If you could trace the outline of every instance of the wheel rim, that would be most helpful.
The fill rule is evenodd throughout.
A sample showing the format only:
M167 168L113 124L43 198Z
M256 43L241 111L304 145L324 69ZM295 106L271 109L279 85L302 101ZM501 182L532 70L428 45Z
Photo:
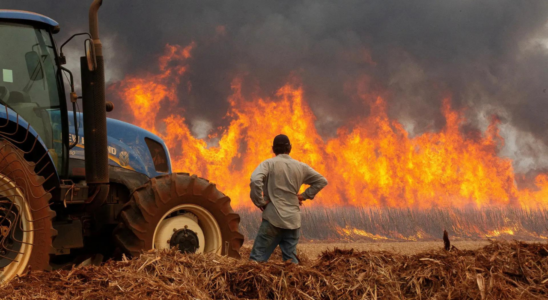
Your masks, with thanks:
M34 229L31 212L30 208L23 193L12 180L4 175L0 174L0 195L3 197L0 200L4 205L9 200L15 209L9 210L5 206L1 207L0 224L4 229L9 228L9 237L4 234L0 235L0 252L7 253L4 255L0 254L0 260L11 260L10 254L16 253L15 258L0 270L0 281L7 281L19 274L23 273L28 266L32 250L32 246L34 239ZM7 242L11 239L14 245L9 246ZM14 218L14 214L19 216Z
M172 236L176 230L182 230L186 228L181 225L184 224L198 235L199 242L202 246L195 253L214 253L221 254L222 246L222 235L219 225L211 213L203 207L192 204L183 204L173 208L164 214L156 226L153 238L153 248L158 249L164 249L168 248L164 244L169 244L167 240L162 239L159 237ZM196 228L186 215L173 215L179 212L188 212L197 217Z

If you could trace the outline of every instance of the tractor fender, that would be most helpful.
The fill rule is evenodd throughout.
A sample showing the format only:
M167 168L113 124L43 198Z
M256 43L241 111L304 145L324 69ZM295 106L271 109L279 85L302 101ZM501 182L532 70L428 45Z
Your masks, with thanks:
M35 129L20 115L11 109L4 105L0 104L0 139L6 140L25 153L24 156L27 161L35 163L34 171L45 179L43 186L46 191L51 191L55 199L55 192L59 189L54 189L61 184L55 162L62 159L62 147L61 138L57 139L59 143L58 147L60 151L48 150L46 144ZM57 140L53 136L51 140Z

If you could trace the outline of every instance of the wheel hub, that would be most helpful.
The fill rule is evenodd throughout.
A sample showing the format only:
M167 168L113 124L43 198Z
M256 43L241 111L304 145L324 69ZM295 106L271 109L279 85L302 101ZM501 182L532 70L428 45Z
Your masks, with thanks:
M173 234L170 240L170 248L176 247L180 251L184 253L195 253L199 246L199 239L197 233L189 229L185 228L184 229L176 230Z
M21 241L23 233L19 225L18 227L20 217L18 208L10 200L3 196L0 200L0 268L5 267L15 260L21 247Z
M178 250L185 253L203 253L205 240L203 231L199 224L196 216L187 212L188 213L175 214L161 221L158 226L154 238L156 249L170 249L174 247Z
M0 226L0 232L2 236L3 237L7 237L9 235L10 229L8 226Z

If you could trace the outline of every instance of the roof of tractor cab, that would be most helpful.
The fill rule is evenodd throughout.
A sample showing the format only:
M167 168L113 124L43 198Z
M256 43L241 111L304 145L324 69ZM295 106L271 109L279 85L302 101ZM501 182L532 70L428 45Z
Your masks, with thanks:
M43 15L31 12L19 10L14 10L0 9L0 20L6 20L4 19L14 20L18 20L36 22L48 25L53 28L53 33L59 32L59 24L54 20L50 18Z

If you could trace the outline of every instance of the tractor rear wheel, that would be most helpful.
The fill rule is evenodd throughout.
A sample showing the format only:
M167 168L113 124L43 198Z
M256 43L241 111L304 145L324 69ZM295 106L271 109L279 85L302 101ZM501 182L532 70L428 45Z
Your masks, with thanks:
M156 249L168 249L175 247L183 252L198 253L215 253L240 258L239 251L244 239L238 231L240 217L232 210L229 197L218 191L215 185L202 178L184 173L179 173L152 178L148 183L134 191L129 202L125 205L120 214L122 222L114 232L115 239L122 250L131 255L139 255L143 250Z
M43 185L45 179L34 172L35 164L26 160L22 151L10 143L4 140L0 140L0 282L7 282L17 275L21 274L26 271L29 267L33 270L43 270L49 268L49 260L52 247L52 238L57 234L52 225L52 219L56 213L50 209L49 203L52 197L50 193L44 190Z

